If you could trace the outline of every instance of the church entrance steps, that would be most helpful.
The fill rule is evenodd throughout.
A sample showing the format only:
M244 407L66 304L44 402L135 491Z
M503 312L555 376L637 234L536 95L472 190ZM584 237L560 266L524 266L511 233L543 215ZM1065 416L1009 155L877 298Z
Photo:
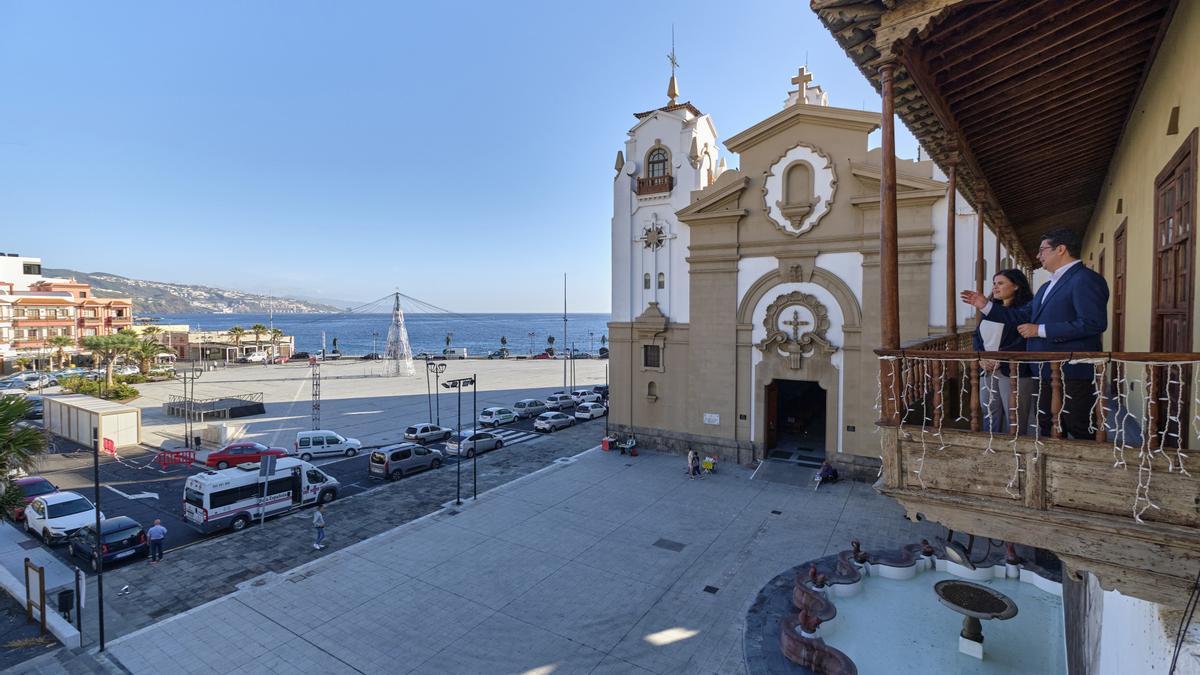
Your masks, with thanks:
M811 487L816 469L814 467L802 465L791 461L780 461L768 459L761 464L753 475L753 480L758 480L789 485L799 487Z

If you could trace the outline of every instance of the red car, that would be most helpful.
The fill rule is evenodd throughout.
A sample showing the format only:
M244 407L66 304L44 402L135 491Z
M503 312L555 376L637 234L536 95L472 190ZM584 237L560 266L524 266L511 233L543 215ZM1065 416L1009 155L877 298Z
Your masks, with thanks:
M23 501L19 506L15 507L10 515L14 521L20 522L25 519L25 507L37 497L58 492L58 487L43 477L31 476L14 480L13 485L20 490L23 496Z
M205 460L206 465L222 469L244 463L252 463L259 462L261 457L265 455L274 455L278 457L284 457L288 454L286 450L281 448L272 448L256 442L237 442L228 445L220 450L210 453Z
M556 358L554 356L546 352L542 352L533 356L532 359L537 360L541 360L545 359L547 360Z

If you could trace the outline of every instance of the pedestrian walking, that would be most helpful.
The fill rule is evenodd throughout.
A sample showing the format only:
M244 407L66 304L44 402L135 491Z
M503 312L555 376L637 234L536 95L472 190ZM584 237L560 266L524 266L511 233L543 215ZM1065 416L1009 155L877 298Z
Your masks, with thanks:
M161 560L163 556L163 546L167 530L161 523L161 519L155 519L153 525L147 532L150 547L149 554L149 560L152 565Z
M322 504L317 507L313 517L313 524L315 531L315 537L313 547L316 551L327 547L322 543L325 537L325 521L324 514L326 506Z

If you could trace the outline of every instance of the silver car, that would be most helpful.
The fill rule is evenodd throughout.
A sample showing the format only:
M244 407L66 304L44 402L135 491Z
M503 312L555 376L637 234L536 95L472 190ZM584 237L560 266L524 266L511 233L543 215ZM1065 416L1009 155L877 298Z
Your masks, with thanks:
M552 432L572 426L575 422L575 418L560 412L547 412L538 416L534 423L533 427L535 431Z
M504 444L502 439L494 433L469 429L453 436L445 445L447 454L451 454L471 458L475 456L476 452L482 453L490 450L502 448Z
M548 410L563 410L575 407L576 402L571 395L564 393L556 393L549 395L546 399L546 406Z
M426 443L444 440L450 437L453 433L451 429L442 427L431 423L420 423L406 428L404 432L404 438L410 441L414 441L418 443Z
M443 462L442 452L412 443L403 443L382 447L370 453L369 475L374 478L385 478L389 480L395 480L422 469L437 469Z
M545 402L539 399L523 399L515 403L512 407L513 411L522 419L536 416L548 410Z

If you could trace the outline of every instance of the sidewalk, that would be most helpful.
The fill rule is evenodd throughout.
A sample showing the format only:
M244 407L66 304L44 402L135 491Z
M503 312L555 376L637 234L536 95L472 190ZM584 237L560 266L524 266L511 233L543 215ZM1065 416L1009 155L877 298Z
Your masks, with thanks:
M741 636L746 613L761 587L791 565L844 548L856 536L866 549L912 542L937 533L935 525L905 521L899 507L861 483L843 482L818 491L750 479L750 471L731 466L703 481L688 481L679 457L651 454L631 458L595 450L494 490L461 510L447 509L281 574L269 574L199 608L191 595L163 588L142 598L162 606L158 592L197 608L110 642L109 656L133 673L158 673L169 662L203 673L317 672L323 673L630 672L745 673ZM270 564L256 564L219 587L270 570L307 544L305 515L286 524L293 533ZM329 519L333 546L354 522L335 506ZM169 560L162 565L188 566L178 576L160 565L156 572L185 578L203 572L201 559ZM238 538L249 544L256 532L212 542L234 551L205 551L202 560L236 553ZM242 547L242 561L255 558Z

